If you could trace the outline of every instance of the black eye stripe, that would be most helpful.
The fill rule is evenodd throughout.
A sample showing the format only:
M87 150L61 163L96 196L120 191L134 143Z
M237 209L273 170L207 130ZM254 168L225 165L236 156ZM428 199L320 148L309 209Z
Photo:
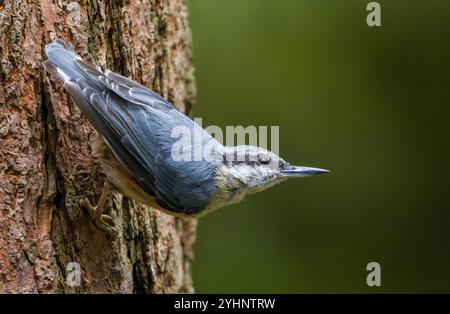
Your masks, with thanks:
M272 158L270 156L263 154L255 155L257 154L250 154L248 153L239 155L235 150L234 152L230 153L224 153L222 157L225 164L232 165L246 164L251 165L263 164L266 165L270 164L272 162Z
M259 158L258 159L261 164L269 164L271 160L271 158L267 156L259 156Z

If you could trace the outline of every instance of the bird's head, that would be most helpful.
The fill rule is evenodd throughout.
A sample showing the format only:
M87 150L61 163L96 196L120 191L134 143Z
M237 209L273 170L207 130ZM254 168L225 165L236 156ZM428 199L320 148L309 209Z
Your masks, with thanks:
M228 147L224 155L224 165L221 172L225 180L226 184L224 188L237 191L242 197L246 194L253 194L264 190L276 184L291 178L295 178L311 176L329 172L328 170L317 168L298 166L293 166L275 154L262 148L251 146L238 146L236 147Z

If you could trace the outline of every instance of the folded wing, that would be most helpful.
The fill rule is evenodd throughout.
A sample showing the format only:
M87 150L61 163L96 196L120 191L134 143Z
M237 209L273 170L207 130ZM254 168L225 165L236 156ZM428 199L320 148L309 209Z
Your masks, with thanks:
M175 213L194 214L206 207L214 195L216 190L214 175L216 165L212 162L174 160L171 155L173 145L178 139L172 137L172 131L177 126L182 126L189 130L201 132L201 146L213 139L203 129L160 96L134 81L112 72L103 73L84 61L67 45L61 41L56 41L46 46L47 60L44 65L48 71L54 73L64 80L64 85L76 103L103 138L106 144L140 187L157 201L160 206Z

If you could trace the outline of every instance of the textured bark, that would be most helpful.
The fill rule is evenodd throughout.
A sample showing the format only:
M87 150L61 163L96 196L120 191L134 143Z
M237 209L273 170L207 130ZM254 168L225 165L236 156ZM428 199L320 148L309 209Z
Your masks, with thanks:
M44 72L42 64L44 44L58 38L71 42L82 57L139 81L159 93L185 112L191 108L195 95L186 4L184 0L100 1L89 0L78 2L64 1L0 0L1 63L0 68L0 292L30 293L75 292L142 292L147 293L192 292L192 285L190 271L196 222L186 222L136 203L118 194L113 194L108 201L108 208L120 230L120 234L116 239L96 228L85 210L78 205L79 196L87 196L94 204L98 198L104 179L99 163L92 155L94 132L91 126L63 89L61 82L54 81ZM66 284L68 262L78 262L81 267L81 286L71 287Z

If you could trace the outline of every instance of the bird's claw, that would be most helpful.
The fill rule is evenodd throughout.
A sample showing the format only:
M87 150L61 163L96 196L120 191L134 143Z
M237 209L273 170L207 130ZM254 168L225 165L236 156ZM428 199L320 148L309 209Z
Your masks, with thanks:
M100 229L116 237L119 233L118 229L115 226L113 218L111 216L102 214L98 217L100 218L94 218L94 224Z
M114 236L117 236L119 233L118 229L115 227L114 218L108 215L102 214L102 209L98 208L98 206L93 206L89 200L85 197L79 197L79 205L84 208L88 211L93 220L94 225L101 230L105 232Z

